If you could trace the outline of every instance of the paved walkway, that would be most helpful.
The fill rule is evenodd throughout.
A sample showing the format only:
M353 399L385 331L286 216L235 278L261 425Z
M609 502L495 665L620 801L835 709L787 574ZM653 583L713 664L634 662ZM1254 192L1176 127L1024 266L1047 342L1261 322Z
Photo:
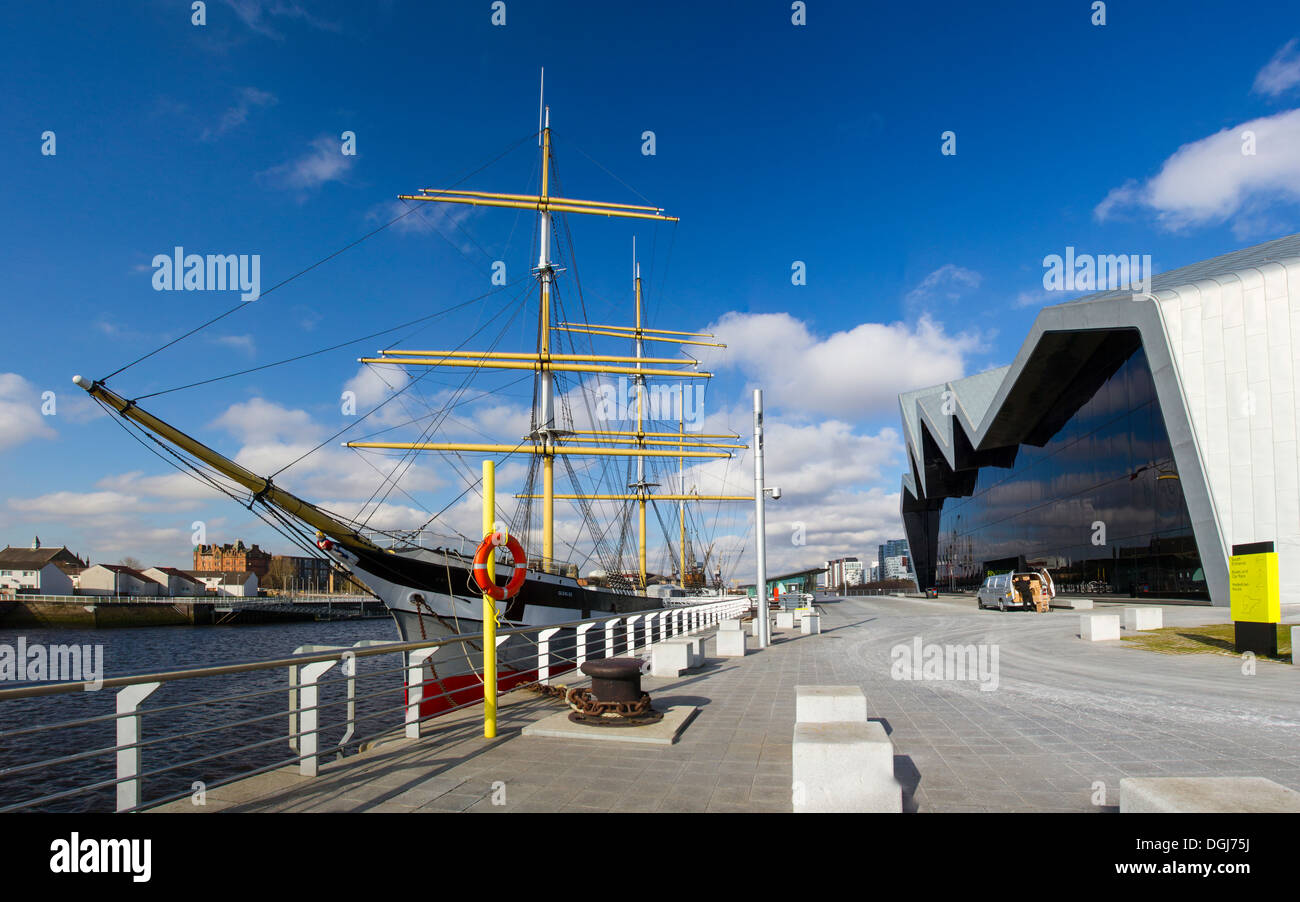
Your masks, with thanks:
M1162 656L1118 642L1087 643L1077 638L1078 614L1058 611L1047 614L976 612L973 601L856 597L825 603L822 636L778 632L772 648L740 659L712 659L704 669L675 680L644 680L658 704L699 704L701 712L672 747L521 736L522 726L562 709L556 701L518 692L503 698L498 739L484 740L477 709L439 720L426 739L385 741L363 754L322 766L321 776L307 780L289 768L209 791L205 809L175 802L165 810L310 811L568 811L789 811L795 690L797 684L856 684L867 693L869 713L891 731L907 811L1114 811L1122 776L1256 775L1300 789L1300 668L1264 661L1248 676L1234 656ZM998 651L997 687L985 692L976 681L899 680L891 670L898 646L911 647L917 638L926 644L979 644ZM1226 621L1224 609L1167 607L1166 626Z

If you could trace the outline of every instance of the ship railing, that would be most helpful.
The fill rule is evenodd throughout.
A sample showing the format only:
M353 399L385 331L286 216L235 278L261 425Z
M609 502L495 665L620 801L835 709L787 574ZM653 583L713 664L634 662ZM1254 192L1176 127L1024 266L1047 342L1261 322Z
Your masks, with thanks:
M350 646L303 646L287 657L162 671L128 676L35 683L0 690L0 724L12 725L0 730L0 813L21 810L138 811L186 799L201 807L209 791L258 775L291 768L301 777L315 777L324 762L357 753L378 739L425 737L441 716L482 704L482 673L449 687L454 678L436 675L439 660L473 661L484 636L476 634L410 642L366 640ZM596 658L643 654L656 642L709 629L725 618L742 616L751 609L751 599L732 597L708 603L526 627L503 626L496 634L499 645L519 636L526 653L513 659L523 669L496 676L501 693L553 684L556 677ZM52 722L39 706L56 696L83 716ZM481 729L476 720L463 720L437 732L456 739L467 729ZM50 663L61 651L66 665L70 646L48 646ZM216 747L223 737L233 745Z
M444 534L429 530L402 530L383 531L370 529L358 531L360 535L382 548L390 548L397 551L412 550L419 548L451 551L463 556L468 555L472 556L477 546L476 542L464 536Z

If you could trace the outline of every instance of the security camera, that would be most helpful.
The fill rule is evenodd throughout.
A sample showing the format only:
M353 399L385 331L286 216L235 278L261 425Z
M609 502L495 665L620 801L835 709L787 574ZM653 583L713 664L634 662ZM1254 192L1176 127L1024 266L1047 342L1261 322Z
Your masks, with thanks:
M770 489L771 495L773 500L779 500L782 493L780 487L773 487Z

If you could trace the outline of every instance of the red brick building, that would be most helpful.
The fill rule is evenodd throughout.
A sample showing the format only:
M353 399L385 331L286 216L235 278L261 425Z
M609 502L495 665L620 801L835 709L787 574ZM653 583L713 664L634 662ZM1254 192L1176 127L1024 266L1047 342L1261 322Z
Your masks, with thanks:
M252 572L258 575L259 585L264 580L270 568L272 556L259 548L257 544L248 547L240 540L232 544L219 545L215 544L195 546L193 553L193 571Z

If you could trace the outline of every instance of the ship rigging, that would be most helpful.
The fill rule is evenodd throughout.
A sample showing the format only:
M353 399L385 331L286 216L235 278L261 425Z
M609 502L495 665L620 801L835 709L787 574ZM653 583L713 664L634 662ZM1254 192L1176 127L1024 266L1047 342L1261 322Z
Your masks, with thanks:
M678 221L659 206L575 199L552 192L554 165L549 108L543 107L538 138L540 183L538 194L513 194L451 187L398 196L414 210L427 203L536 211L537 263L532 269L539 301L536 347L527 351L469 350L469 337L453 350L414 350L397 341L359 362L380 372L400 368L406 379L385 401L326 441L333 440L418 384L431 370L467 371L453 402L411 421L423 423L418 440L403 442L375 434L343 443L358 453L402 452L367 505L402 490L398 484L417 453L524 455L529 459L528 477L509 527L529 546L535 521L540 521L541 550L530 554L529 580L504 613L505 620L523 624L658 607L660 602L647 596L651 581L647 513L652 510L662 527L676 580L683 590L702 588L715 552L711 544L700 565L688 544L688 507L703 502L751 501L748 495L708 494L686 484L686 464L728 459L746 446L736 434L689 432L679 407L675 431L668 431L649 403L648 379L670 378L685 383L712 378L692 356L647 356L645 344L722 348L711 334L649 327L645 321L641 269L634 252L632 283L635 315L631 325L594 324L564 316L555 276L563 269L553 258L552 241L568 235L568 214L669 223ZM258 475L141 408L138 402L166 391L129 400L105 384L155 351L98 380L74 380L96 400L150 439L190 473L233 497L242 488L249 507L301 546L324 552L387 604L404 636L427 635L425 617L452 633L474 628L478 617L465 554L422 544L423 525L406 536L389 532L387 543L360 518L329 511L275 485L275 476L325 445L325 441L268 477ZM433 441L435 431L465 399L465 388L473 376L492 371L518 372L534 382L530 429L517 443ZM557 556L556 501L574 502L604 574L600 587L580 583L577 567ZM590 376L630 380L635 398L635 428L595 428L622 425L592 415ZM594 505L622 504L617 543L611 537L613 524L599 530ZM298 360L417 324L408 324L230 376ZM601 471L595 491L584 488L572 461ZM577 428L570 395L586 402L592 428ZM625 563L631 511L636 511L636 564ZM675 504L677 546L656 502ZM596 338L630 342L632 351L596 351ZM507 326L519 308L503 305L474 334L505 316ZM574 490L556 493L557 460ZM234 312L234 308L158 349L162 350ZM262 292L263 297L315 267L318 263ZM624 460L627 471L615 475L612 460ZM225 376L202 380L173 390L207 384ZM582 336L590 347L578 348L574 336ZM675 491L656 491L671 480Z

